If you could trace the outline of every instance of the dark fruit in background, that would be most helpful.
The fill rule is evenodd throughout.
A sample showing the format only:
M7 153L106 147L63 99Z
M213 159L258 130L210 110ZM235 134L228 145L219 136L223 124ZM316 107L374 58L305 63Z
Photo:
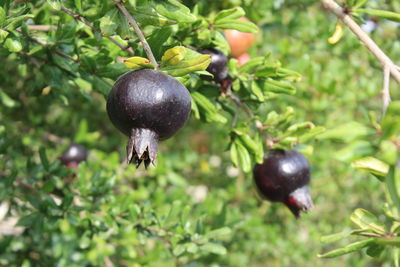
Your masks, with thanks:
M258 191L268 200L274 202L281 202L285 204L298 219L301 210L306 212L313 207L313 204L309 193L310 173L310 167L306 158L300 153L294 150L287 151L283 150L271 150L265 158L263 164L257 164L254 169L254 178Z
M214 75L214 81L219 82L227 78L228 76L228 70L227 65L228 59L226 55L221 51L217 49L213 48L207 48L209 49L204 49L200 51L199 52L203 54L207 54L211 55L211 61L209 65L206 70L212 74Z
M242 32L235 30L225 30L224 32L227 40L231 48L230 56L233 57L237 58L238 57L249 50L253 43L255 39L255 34L251 33ZM239 20L246 21L250 21L246 18L244 17L237 19Z
M185 86L173 77L159 71L150 69L142 69L129 72L118 78L111 91L108 97L107 104L107 111L110 119L116 128L129 137L127 148L127 157L128 163L135 161L137 168L143 160L146 167L151 163L155 164L158 146L158 142L169 138L175 134L185 123L189 118L191 107L191 98L189 93Z
M61 164L65 165L68 168L77 168L80 162L87 160L88 152L85 147L79 144L73 143L71 143L61 156L60 158Z

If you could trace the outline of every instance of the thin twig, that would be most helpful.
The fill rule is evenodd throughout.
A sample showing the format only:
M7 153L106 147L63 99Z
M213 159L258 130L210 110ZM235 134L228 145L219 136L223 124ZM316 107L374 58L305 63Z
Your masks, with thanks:
M142 44L145 51L149 59L156 69L158 68L158 65L156 60L149 45L146 40L141 30L136 21L121 2L120 0L114 0L114 1L119 9L124 15L127 19L129 23L134 29L137 36Z
M351 16L346 13L342 7L337 4L334 0L321 0L324 6L330 10L334 14L347 25L347 26L360 40L374 55L376 57L383 67L388 67L391 75L400 85L400 71L392 61L364 31L360 27L351 17Z
M240 108L244 111L249 118L253 118L254 116L249 108L241 101L239 97L238 97L231 91L227 93L227 96L232 99L233 102Z
M383 89L382 90L382 115L384 115L385 114L389 104L391 101L389 85L390 83L390 72L388 67L386 65L384 68L384 69Z
M67 8L62 6L61 9L62 11L71 16L75 19L75 20L80 21L89 27L95 32L102 34L100 35L108 39L123 50L123 51L127 51L130 55L134 55L134 52L132 48L128 46L124 46L124 45L120 43L112 37L111 36L107 36L101 31L95 28L92 23L91 23L82 16L72 11Z
M79 60L76 59L62 51L58 49L55 49L54 51L61 56L69 59L76 63L79 63ZM40 40L29 35L26 34L24 35L32 41L35 42L40 45L45 47L48 48L50 47L47 43ZM18 32L24 34L22 31L17 29Z

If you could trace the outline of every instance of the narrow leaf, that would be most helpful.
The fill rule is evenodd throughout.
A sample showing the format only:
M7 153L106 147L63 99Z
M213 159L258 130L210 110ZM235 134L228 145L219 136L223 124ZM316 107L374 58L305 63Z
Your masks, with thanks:
M393 12L384 10L372 9L357 9L356 11L359 13L365 13L374 16L379 17L397 22L400 22L400 14L398 13Z
M373 157L365 157L360 159L359 159L352 162L351 165L354 168L367 171L375 175L382 176L386 176L389 170L389 165L382 161Z
M319 254L318 257L323 258L331 258L336 257L353 252L360 250L372 243L374 242L374 239L369 239L365 240L352 243L343 248L336 249L324 254Z
M352 222L362 229L372 230L377 233L380 234L384 234L386 233L385 228L383 224L379 222L378 218L375 215L364 209L358 208L353 213L350 218Z

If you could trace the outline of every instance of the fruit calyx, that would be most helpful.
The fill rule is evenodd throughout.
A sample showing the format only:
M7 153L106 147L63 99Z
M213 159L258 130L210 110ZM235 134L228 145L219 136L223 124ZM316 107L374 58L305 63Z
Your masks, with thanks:
M290 194L289 197L284 200L284 203L295 216L297 218L301 217L300 216L300 212L306 212L306 213L314 207L313 204L309 191L309 186L304 186L302 187L297 189Z
M132 130L127 146L127 160L128 164L132 163L134 159L137 168L138 168L143 160L146 169L150 163L156 164L156 158L158 147L158 134L149 129L137 128Z

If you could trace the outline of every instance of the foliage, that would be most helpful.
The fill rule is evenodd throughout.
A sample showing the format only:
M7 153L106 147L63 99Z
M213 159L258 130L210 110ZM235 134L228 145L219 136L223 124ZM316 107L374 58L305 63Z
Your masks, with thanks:
M81 0L14 1L6 0L0 4L0 57L4 66L0 76L0 201L0 265L11 266L244 266L335 265L339 263L363 266L372 260L359 253L326 261L316 257L334 257L363 249L379 265L398 260L398 226L400 222L399 165L400 107L398 85L391 83L392 103L381 118L381 72L378 63L347 29L333 46L327 40L334 32L335 22L315 1L264 1L258 0L202 1L124 1L124 5L139 23L162 71L178 78L190 91L192 98L192 119L178 135L162 144L156 167L145 171L124 164L126 138L113 128L105 113L105 100L114 81L129 69L146 67L153 68L139 40L113 1ZM293 147L307 155L313 166L313 187L316 209L297 222L282 206L259 201L253 189L251 171L256 162L261 162L265 150L272 148L288 149ZM236 58L229 61L229 73L232 80L232 90L205 79L209 56L196 53L201 48L215 47L228 54L229 46L223 35L224 28L258 33L258 41L250 52L252 60L239 68ZM360 24L374 17L380 20L371 35L391 59L400 57L399 26L385 20L398 21L400 7L397 1L366 1L358 0L345 3ZM86 145L90 152L88 161L71 170L61 165L58 158L71 141ZM334 232L340 233L322 237L323 243L335 242L344 247L338 249L319 243L320 236ZM254 23L235 20L245 15ZM349 220L357 227L349 230L348 216L355 209ZM341 238L354 238L354 242L344 243ZM48 25L44 31L31 25Z

